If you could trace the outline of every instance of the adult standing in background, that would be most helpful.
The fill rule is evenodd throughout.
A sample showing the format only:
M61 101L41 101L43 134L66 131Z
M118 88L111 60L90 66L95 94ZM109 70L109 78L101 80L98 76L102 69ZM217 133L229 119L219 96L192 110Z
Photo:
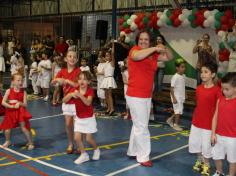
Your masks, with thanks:
M55 47L55 51L56 53L61 55L65 55L69 47L69 45L65 42L64 37L65 36L60 36L59 38L59 42L57 43Z
M5 71L5 61L3 55L4 57L4 51L2 38L0 36L0 92L2 90L3 80L3 74Z
M136 41L137 45L136 45L130 50L128 58L128 72L129 76L128 80L127 103L130 108L130 112L132 117L133 126L132 127L127 155L131 157L135 157L138 162L142 165L146 167L151 167L152 163L149 157L151 150L150 134L149 132L148 125L150 113L152 96L154 80L154 76L157 68L157 60L163 61L167 61L172 59L172 55L167 51L164 45L154 46L156 47L151 47L151 38L150 34L146 31L141 31L137 36Z
M42 41L43 45L45 45L45 49L46 51L49 55L50 58L53 54L54 49L55 45L53 40L52 40L50 35L47 35L46 38L45 44L43 39Z
M210 38L209 34L205 33L206 34L203 34L202 38L198 40L197 40L196 44L193 49L193 53L195 54L196 53L198 54L198 58L196 67L197 73L197 83L198 85L201 83L200 72L201 74L200 69L203 64L204 66L204 64L206 61L204 57L201 57L201 53L204 52L206 52L213 56L215 55L214 51L212 47L209 42Z

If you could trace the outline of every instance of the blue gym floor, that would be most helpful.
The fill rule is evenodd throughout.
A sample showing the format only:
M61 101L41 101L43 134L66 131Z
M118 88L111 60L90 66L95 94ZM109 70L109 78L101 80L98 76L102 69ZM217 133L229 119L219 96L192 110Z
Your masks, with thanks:
M61 107L52 107L49 102L44 102L40 99L34 100L28 102L28 108L34 117L31 121L31 127L36 130L36 135L34 139L36 148L32 151L27 151L24 146L25 141L20 129L12 130L12 139L13 145L8 149L0 148L0 176L30 176L45 175L54 176L87 175L101 176L105 175L148 176L184 176L199 175L191 170L194 163L195 156L189 154L187 146L188 142L188 130L190 125L191 111L186 111L184 119L181 123L185 126L186 130L182 132L176 132L164 123L163 123L169 115L161 112L165 105L157 105L157 116L156 114L157 123L150 123L149 127L151 134L152 151L151 156L155 165L149 169L141 166L134 160L129 159L126 155L130 130L132 124L130 120L124 120L119 117L108 118L104 117L97 118L98 128L98 133L96 133L95 138L101 150L101 159L98 161L90 161L77 166L73 161L79 156L76 154L68 155L64 153L67 146L67 137L64 128L64 118L61 113ZM4 135L0 133L0 143L4 143ZM88 147L90 157L92 154L91 148Z

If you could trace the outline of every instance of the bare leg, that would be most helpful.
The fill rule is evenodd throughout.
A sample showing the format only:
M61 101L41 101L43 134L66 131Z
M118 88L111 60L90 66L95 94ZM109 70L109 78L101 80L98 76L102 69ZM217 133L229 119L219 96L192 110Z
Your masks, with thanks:
M114 111L114 107L112 93L112 89L108 89L108 99L110 108L110 112Z
M53 95L53 99L52 103L55 104L57 103L59 98L58 98L60 94L59 95L60 91L60 88L57 86L55 86Z
M105 96L106 100L105 98L107 105L107 112L106 110L107 113L110 112L110 104L109 100L108 89L105 89Z
M86 134L86 140L94 149L95 150L98 148L96 142L93 137L92 134Z
M21 129L27 140L28 144L33 144L33 143L30 131L25 127L25 124L26 123L22 122L20 124Z
M178 125L179 125L180 118L180 114L175 114L174 117L174 123Z
M222 160L215 160L215 162L216 170L221 173L223 173L223 164Z
M8 148L11 143L10 138L11 131L12 130L9 129L5 130L5 136L6 140L4 144L3 143L3 147Z
M73 117L68 115L65 115L65 127L68 138L68 147L71 147L72 149L73 145Z
M77 147L80 149L81 153L84 153L85 151L83 141L83 135L81 133L77 132L74 133L75 136L74 137Z
M236 163L229 163L229 176L235 176L236 174Z

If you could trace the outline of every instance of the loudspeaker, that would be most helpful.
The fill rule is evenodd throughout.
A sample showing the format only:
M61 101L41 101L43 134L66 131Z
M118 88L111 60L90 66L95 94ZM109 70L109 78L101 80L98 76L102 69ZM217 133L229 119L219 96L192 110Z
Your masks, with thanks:
M96 26L96 39L105 40L107 39L108 22L109 21L99 20L98 19Z
M72 34L73 34L72 38L77 39L81 39L82 35L82 27L83 21L82 23L82 18L79 18L78 21L74 22L74 27L72 29Z

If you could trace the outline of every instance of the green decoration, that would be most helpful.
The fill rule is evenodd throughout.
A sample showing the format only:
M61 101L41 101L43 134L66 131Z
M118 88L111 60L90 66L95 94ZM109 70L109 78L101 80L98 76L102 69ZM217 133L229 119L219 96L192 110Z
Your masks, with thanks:
M130 17L129 15L125 15L124 18L126 22Z
M199 9L196 8L192 9L192 15L195 15L198 10Z
M194 15L189 15L188 18L189 21L192 22L194 21L195 17Z
M171 16L171 11L168 9L166 13L166 16L169 17Z
M231 41L229 42L228 43L228 44L230 48L234 48L235 44L235 42Z
M126 21L125 23L124 21L123 26L124 28L128 28L129 26Z
M149 19L146 15L143 19L143 23L146 24L149 22Z
M220 50L221 49L224 49L225 47L224 43L222 41L219 45Z
M197 25L193 23L195 22L191 22L191 26L192 28L196 28L197 26Z
M220 21L221 17L225 14L222 12L217 12L215 15L215 19L219 21Z
M172 21L168 18L166 21L166 23L168 26L172 26L173 25Z
M216 20L214 24L215 28L218 29L222 26L221 25L220 21Z

